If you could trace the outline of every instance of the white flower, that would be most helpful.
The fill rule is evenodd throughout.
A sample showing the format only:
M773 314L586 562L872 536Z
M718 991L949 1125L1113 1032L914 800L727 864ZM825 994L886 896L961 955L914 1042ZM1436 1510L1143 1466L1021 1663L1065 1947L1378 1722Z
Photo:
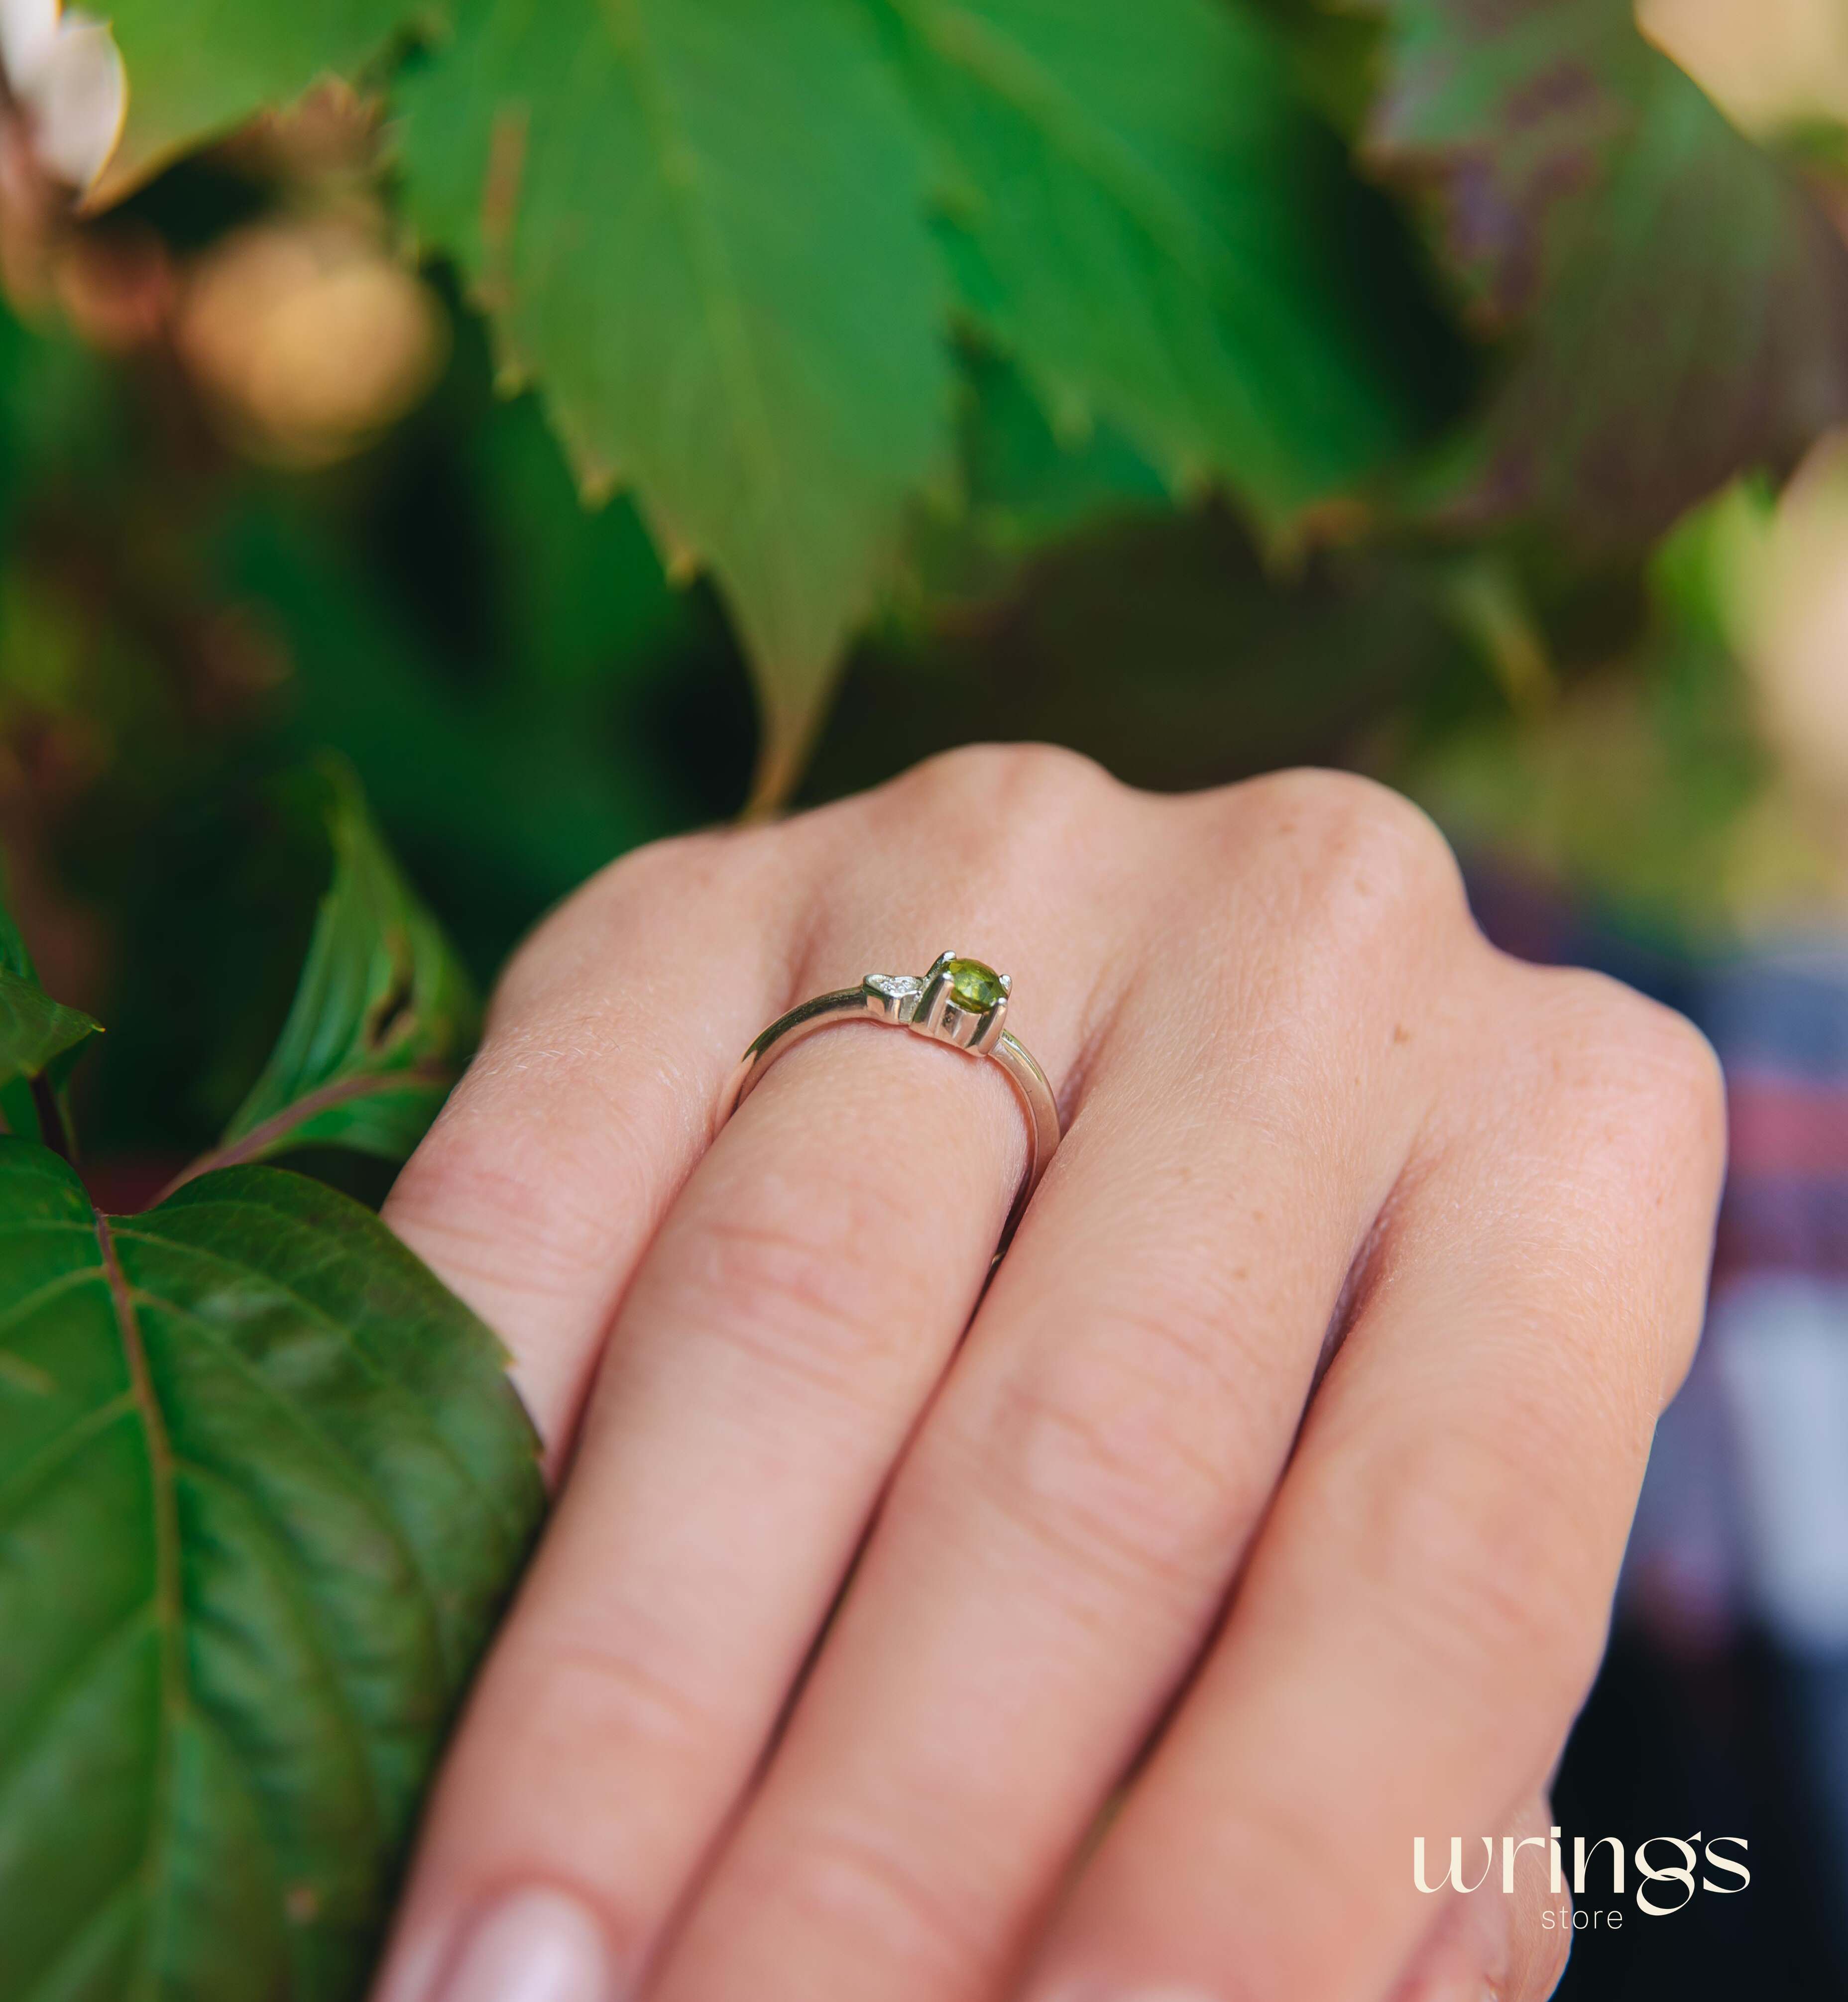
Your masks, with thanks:
M127 106L127 78L121 56L107 26L76 9L61 12L60 0L0 0L0 60L11 94L29 119L33 153L46 173L79 190L89 188L102 173L120 138Z

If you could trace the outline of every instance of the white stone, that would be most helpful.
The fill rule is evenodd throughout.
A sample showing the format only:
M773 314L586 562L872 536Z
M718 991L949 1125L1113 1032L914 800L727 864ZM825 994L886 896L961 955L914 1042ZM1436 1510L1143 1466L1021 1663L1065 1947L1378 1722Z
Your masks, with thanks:
M895 999L908 999L922 993L924 982L915 976L872 974L866 976L866 985L879 992Z

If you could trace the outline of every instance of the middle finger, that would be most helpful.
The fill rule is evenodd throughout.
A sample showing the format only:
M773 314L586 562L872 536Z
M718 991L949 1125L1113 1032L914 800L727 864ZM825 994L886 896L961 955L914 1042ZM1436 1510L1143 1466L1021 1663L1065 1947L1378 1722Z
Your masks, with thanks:
M766 1780L651 1995L654 2002L766 2002L861 1993L895 2002L958 2002L996 1993L1085 1830L1201 1647L1291 1443L1346 1276L1401 1170L1427 1098L1429 1057L1396 1032L1468 929L1455 875L1430 844L1406 842L1407 881L1354 896L1357 832L1378 868L1373 832L1343 825L1300 846L1282 842L1222 922L1242 941L1236 951L1206 936L1125 1010L1050 1177L977 1317L967 1347L890 1495L857 1580ZM1275 797L1256 791L1172 814L1226 813L1235 842L1271 825ZM1291 877L1301 915L1264 950L1255 907Z

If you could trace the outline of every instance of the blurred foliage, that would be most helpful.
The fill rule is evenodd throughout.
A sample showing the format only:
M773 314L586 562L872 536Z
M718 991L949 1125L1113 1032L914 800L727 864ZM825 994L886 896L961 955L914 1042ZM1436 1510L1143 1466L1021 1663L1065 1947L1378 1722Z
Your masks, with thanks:
M1590 0L1485 9L1471 0L1383 0L1393 23L1389 81L1368 139L1371 155L1389 174L1430 188L1441 224L1448 263L1472 323L1492 333L1516 326L1525 336L1459 454L1460 490L1446 501L1467 522L1533 515L1574 539L1637 546L1744 466L1790 467L1820 431L1848 416L1848 263L1841 239L1792 170L1741 135L1680 68L1640 38L1626 9Z
M1139 784L1192 786L1303 759L1357 763L1413 790L1477 856L1609 905L1629 926L1686 944L1839 905L1848 728L1836 731L1826 574L1848 572L1848 515L1779 482L1848 420L1848 98L1826 5L1647 0L1640 32L1625 0L1167 0L1136 12L1029 0L807 0L770 14L726 0L538 13L501 0L321 0L279 13L232 0L113 10L128 83L127 127L81 202L35 163L93 150L20 100L0 141L0 823L21 923L61 993L115 1025L79 1081L97 1161L159 1179L222 1132L264 1067L328 880L323 836L282 774L334 748L479 984L542 909L624 849L770 795L823 798L973 736L1043 736L1079 745Z
M1467 850L1520 858L1539 879L1595 885L1626 912L1630 929L1664 948L1710 946L1765 912L1819 913L1836 898L1838 871L1818 829L1807 827L1752 714L1748 690L1734 660L1724 607L1731 515L1767 505L1762 490L1744 490L1689 518L1665 543L1649 567L1647 625L1635 646L1556 689L1511 683L1508 710L1448 728L1424 745L1401 746L1397 763L1411 786Z

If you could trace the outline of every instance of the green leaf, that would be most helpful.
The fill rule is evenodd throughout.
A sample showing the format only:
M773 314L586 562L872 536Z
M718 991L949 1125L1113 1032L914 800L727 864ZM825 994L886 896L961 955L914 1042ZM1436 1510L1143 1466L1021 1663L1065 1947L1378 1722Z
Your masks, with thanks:
M543 1503L533 1434L506 1382L494 1338L369 1212L315 1182L268 1169L237 1168L204 1177L142 1216L100 1218L65 1165L40 1148L0 1140L0 1994L65 2002L133 1995L147 2002L358 2002L433 1758L539 1520Z
M1469 523L1528 511L1568 520L1591 542L1639 546L1742 467L1788 466L1820 431L1848 416L1848 249L1789 169L1735 130L1686 75L1637 34L1627 0L1388 0L1392 69L1370 144L1384 172L1431 191L1451 264L1481 326L1518 334L1511 362L1451 480L1450 511Z
M969 312L986 335L1017 362L1065 436L1113 419L1179 491L1221 480L1273 522L1357 478L1408 441L1420 421L1399 340L1405 316L1375 284L1361 239L1382 219L1364 211L1336 139L1303 106L1283 47L1249 9L1219 0L1145 0L1137 7L1059 0L875 0L920 113L938 143L943 239Z
M10 913L0 904L0 1117L6 1131L28 1139L68 1139L68 1128L53 1136L44 1133L44 1124L53 1107L45 1104L47 1089L55 1094L83 1044L101 1027L91 1017L51 999L40 985L28 951ZM35 1093L33 1087L42 1079L45 1088ZM58 1112L57 1124L65 1128L63 1114Z
M287 4L250 5L247 0L112 0L106 11L128 75L128 107L124 131L100 194L108 200L146 179L175 156L231 129L267 106L290 104L322 78L357 75L402 32L438 16L441 0L287 0Z
M1169 494L1162 479L1113 424L1091 424L1069 439L1057 437L1017 370L989 351L976 350L963 357L965 384L960 433L968 514L978 528L1001 546L1019 550L1047 543L1068 532L1121 515L1166 511Z
M868 609L900 543L906 501L946 456L951 391L941 277L924 218L924 165L903 103L857 0L559 0L542 9L513 0L459 0L452 40L400 89L407 204L427 238L455 253L493 317L510 370L535 375L587 488L632 483L655 541L677 574L709 566L729 600L758 671L766 717L759 792L781 792L807 744L844 637Z
M253 1160L307 1144L339 1145L395 1160L409 1154L435 1114L475 1040L480 1013L471 983L435 920L412 891L383 844L351 774L337 763L327 767L328 830L335 858L332 884L323 901L296 998L270 1062L226 1129L216 1161Z

